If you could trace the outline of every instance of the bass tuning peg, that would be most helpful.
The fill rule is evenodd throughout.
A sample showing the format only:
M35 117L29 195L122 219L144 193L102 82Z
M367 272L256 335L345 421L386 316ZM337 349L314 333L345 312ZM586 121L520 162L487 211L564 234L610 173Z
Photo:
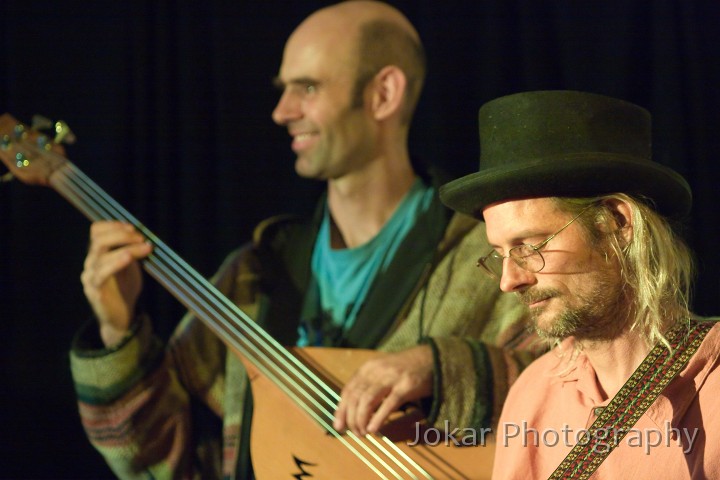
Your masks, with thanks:
M31 124L31 129L38 131L50 129L53 127L53 122L48 118L38 114L32 115Z
M37 114L32 116L31 123L32 129L37 131L50 130L54 130L55 134L53 141L53 143L58 144L59 143L72 144L76 141L76 137L66 122L60 120L53 123L48 117Z
M72 144L76 141L76 137L69 127L65 121L59 120L54 124L54 128L56 133L53 142L57 144L58 143Z

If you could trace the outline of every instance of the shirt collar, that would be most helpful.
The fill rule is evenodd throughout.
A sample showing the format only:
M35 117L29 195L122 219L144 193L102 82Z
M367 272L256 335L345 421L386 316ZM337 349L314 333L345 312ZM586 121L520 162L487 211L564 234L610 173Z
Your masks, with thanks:
M679 419L683 417L707 377L720 358L720 332L716 326L709 333L694 355L690 359L685 367L664 390L647 411L648 417L659 425L670 419ZM554 383L563 383L563 388L575 388L581 396L583 403L590 407L607 405L611 399L605 398L601 391L594 368L584 353L575 351L575 340L571 337L563 341L555 350L560 361L549 371Z

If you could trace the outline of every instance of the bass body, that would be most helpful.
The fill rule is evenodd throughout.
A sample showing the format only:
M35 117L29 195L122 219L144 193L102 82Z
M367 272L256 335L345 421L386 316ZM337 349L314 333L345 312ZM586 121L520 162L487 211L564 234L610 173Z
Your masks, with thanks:
M2 176L3 182L12 176L27 184L52 187L91 220L113 220L131 223L153 245L153 252L142 262L145 270L191 311L241 359L249 374L254 406L251 434L251 454L256 475L259 480L320 478L325 479L470 479L479 480L490 478L494 447L486 444L483 431L474 439L481 445L457 447L452 432L435 432L426 428L418 409L409 409L398 413L385 424L380 434L359 437L349 432L338 432L332 428L333 415L338 403L340 388L358 367L378 352L362 350L315 348L288 349L278 343L237 306L200 275L155 235L64 156L62 147L24 126L7 113L0 116L0 158L10 172ZM59 137L70 137L71 133L64 123L59 122L53 126Z

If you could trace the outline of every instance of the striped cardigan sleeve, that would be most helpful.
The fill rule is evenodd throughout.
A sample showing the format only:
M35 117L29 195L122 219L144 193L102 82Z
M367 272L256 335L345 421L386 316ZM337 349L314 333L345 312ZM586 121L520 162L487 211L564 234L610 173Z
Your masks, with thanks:
M87 349L97 325L89 325L80 332L70 356L71 369L75 384L82 424L92 445L104 456L109 466L119 478L174 478L180 471L182 476L190 472L189 460L184 451L190 437L188 394L178 381L177 376L168 364L170 358L165 355L162 343L152 335L149 319L143 317L121 344L112 349Z
M221 478L222 419L225 412L225 372L227 361L227 350L224 344L194 316L188 314L181 321L167 345L153 334L151 322L147 316L139 316L130 332L120 344L110 349L102 347L95 320L91 322L76 335L70 354L70 365L77 395L81 421L91 444L101 453L110 467L119 478ZM237 291L237 267L240 250L230 255L213 280L221 291Z

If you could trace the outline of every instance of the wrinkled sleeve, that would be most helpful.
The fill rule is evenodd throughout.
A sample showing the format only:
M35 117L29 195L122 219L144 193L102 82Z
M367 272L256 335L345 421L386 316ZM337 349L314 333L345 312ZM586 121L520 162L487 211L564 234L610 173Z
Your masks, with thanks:
M429 421L439 426L446 420L458 428L478 429L496 426L509 389L524 368L543 351L534 342L526 327L525 308L516 304L514 297L503 296L497 300L494 310L483 318L494 320L484 322L482 317L475 320L478 326L484 323L490 323L487 328L474 335L459 337L438 336L429 339L435 346L436 353L435 370L436 395L428 416ZM499 329L495 323L502 323Z
M78 398L81 421L91 443L103 455L111 469L121 478L219 478L222 433L223 397L225 379L226 349L223 343L195 317L189 314L182 319L166 346L153 332L150 319L141 314L124 340L112 349L103 348L95 321L90 322L76 336L70 354L70 365ZM212 280L223 293L233 293L237 290L238 264L241 254L239 250L229 257Z

